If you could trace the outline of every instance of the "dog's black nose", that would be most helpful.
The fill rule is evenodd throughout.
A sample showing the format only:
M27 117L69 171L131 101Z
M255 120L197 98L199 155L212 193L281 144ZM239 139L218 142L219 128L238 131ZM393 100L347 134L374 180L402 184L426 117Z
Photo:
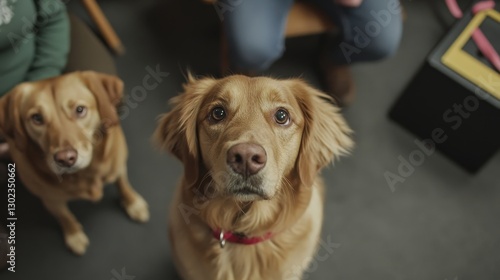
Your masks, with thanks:
M227 155L227 164L237 173L242 175L247 176L253 175L259 172L265 165L267 161L267 157L266 152L262 146L256 144L246 143L241 143L233 146L228 150Z
M57 164L62 167L70 167L74 165L77 159L78 155L76 150L74 149L65 149L58 152L54 155L54 159Z

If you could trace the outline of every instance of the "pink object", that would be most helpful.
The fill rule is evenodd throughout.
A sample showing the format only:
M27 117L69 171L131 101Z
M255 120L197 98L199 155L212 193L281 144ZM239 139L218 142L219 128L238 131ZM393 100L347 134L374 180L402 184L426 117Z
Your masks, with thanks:
M472 9L473 13L475 14L479 12L485 10L492 9L495 7L495 3L493 0L490 0L486 1L482 1L475 4Z
M493 64L497 71L500 71L500 57L494 48L484 34L478 27L473 33L472 37L474 41L483 55ZM495 2L492 0L488 0L486 1L482 1L477 3L473 6L472 10L474 14L484 10L493 9L495 6ZM450 12L455 18L459 18L463 17L463 13L455 0L445 0L446 3Z
M482 54L491 62L496 69L500 72L500 57L494 48L481 30L477 29L472 35L473 40L475 41Z
M456 1L457 0L445 0L446 3L451 14L456 18L462 18L463 16L463 14L461 10Z

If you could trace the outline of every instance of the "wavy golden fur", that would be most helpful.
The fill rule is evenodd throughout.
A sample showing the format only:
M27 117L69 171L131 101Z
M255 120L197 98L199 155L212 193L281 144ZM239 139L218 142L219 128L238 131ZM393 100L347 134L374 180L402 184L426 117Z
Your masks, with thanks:
M329 97L298 79L282 80L260 77L253 78L237 75L218 80L210 78L195 79L190 76L183 93L171 100L172 110L160 118L155 136L161 147L176 156L184 164L184 174L176 191L169 215L169 235L176 265L181 276L185 279L279 279L298 278L315 253L321 229L323 205L323 181L317 176L320 170L338 157L347 154L353 145L350 135L351 131L335 106L328 102ZM228 159L228 151L237 144L257 145L265 151L267 161L261 170L250 176L244 176L231 169ZM212 234L213 229L242 233L248 236L260 236L270 232L274 235L271 239L254 245L228 244L222 249ZM285 111L289 119L284 125L276 122L276 113ZM213 121L214 108L223 108L224 119ZM238 193L242 185L258 190L258 194ZM299 275L295 272L294 267L301 267Z

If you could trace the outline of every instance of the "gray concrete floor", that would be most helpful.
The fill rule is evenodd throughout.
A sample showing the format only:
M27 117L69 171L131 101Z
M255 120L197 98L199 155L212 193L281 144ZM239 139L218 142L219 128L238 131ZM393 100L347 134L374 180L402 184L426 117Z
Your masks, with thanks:
M396 56L383 62L353 66L358 95L356 102L343 113L355 132L356 148L352 155L323 172L328 188L322 239L340 244L327 258L311 268L305 279L332 279L355 280L359 279L390 280L500 279L500 185L497 178L500 167L500 155L496 155L477 175L469 175L439 153L433 154L392 192L383 176L386 171L395 172L399 163L398 155L406 157L416 148L413 136L387 118L388 110L434 45L445 32L449 17L442 21L434 10L434 1L404 1L408 15L401 47ZM59 227L37 199L20 187L18 193L17 263L15 274L6 271L0 272L0 280L49 279L53 280L126 279L145 280L176 279L167 237L166 218L168 205L176 182L183 169L176 159L162 154L152 147L150 137L155 127L156 116L167 110L166 100L178 93L187 67L202 75L218 73L218 18L212 7L196 5L194 0L186 0L181 5L174 1L142 1L122 0L118 1L102 1L102 6L127 48L127 55L117 58L120 76L125 82L128 95L134 86L141 85L147 67L158 67L171 74L134 107L123 123L130 150L129 173L132 184L149 201L152 217L147 225L139 225L131 222L120 207L116 189L108 186L103 200L96 204L81 202L72 203L71 208L83 225L91 241L87 255L76 258L65 248ZM274 76L285 77L302 75L312 83L318 84L311 65L316 38L304 38L289 41L287 54L268 72ZM69 4L77 13L81 12L77 1ZM136 278L123 278L122 272Z

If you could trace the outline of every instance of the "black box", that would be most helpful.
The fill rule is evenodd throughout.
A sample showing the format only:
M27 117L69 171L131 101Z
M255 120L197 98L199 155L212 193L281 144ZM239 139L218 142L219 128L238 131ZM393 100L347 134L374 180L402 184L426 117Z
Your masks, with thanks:
M500 13L494 9L486 12L481 12L474 16L469 12L460 20L456 24L430 54L424 64L388 113L390 118L421 138L432 140L438 150L471 173L477 172L495 153L500 147L500 74L493 67L481 54L470 36L474 26L479 26L496 50L500 53ZM440 141L433 141L433 134L443 134Z

